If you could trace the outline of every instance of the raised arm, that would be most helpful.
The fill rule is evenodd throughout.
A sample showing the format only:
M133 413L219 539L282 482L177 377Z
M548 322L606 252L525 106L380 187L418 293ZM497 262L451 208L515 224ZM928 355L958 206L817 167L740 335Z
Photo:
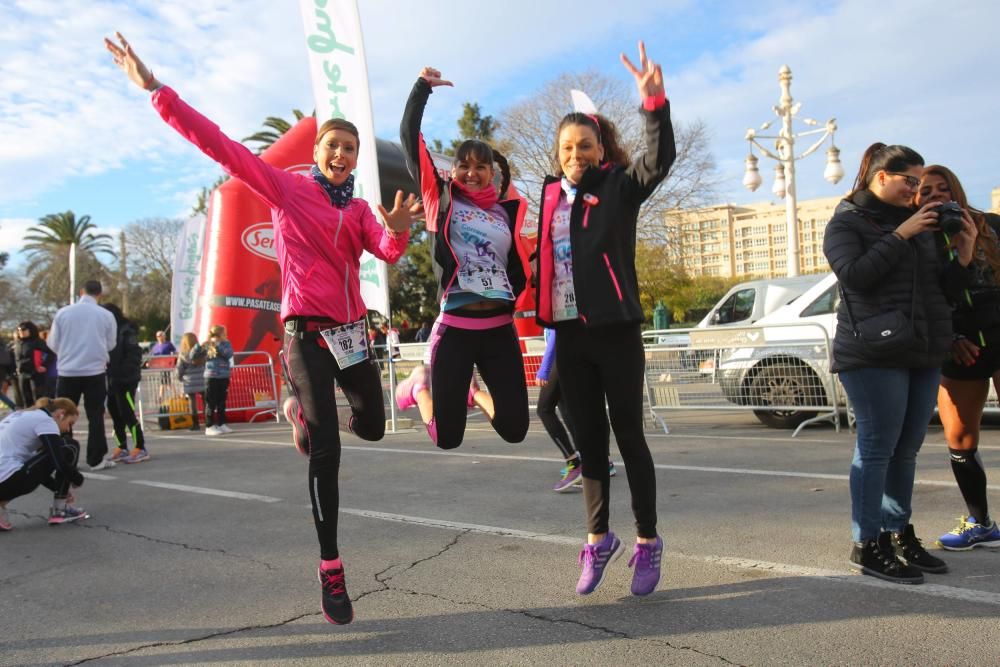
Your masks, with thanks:
M446 85L451 87L452 83L441 78L441 72L435 69L424 67L415 83L405 106L400 128L400 139L408 171L419 189L427 214L427 230L436 232L436 219L440 197L440 191L444 184L437 171L420 129L425 106L433 87Z
M647 58L644 42L638 43L640 62L638 69L623 52L620 57L623 64L634 77L642 102L642 113L645 124L645 151L629 167L627 172L636 186L641 199L647 199L666 176L676 157L676 149L674 135L670 117L669 103L666 99L661 66Z
M294 176L267 164L240 143L227 137L217 125L180 99L175 91L159 82L148 67L143 63L127 40L119 33L115 32L120 45L105 37L104 43L115 63L135 85L152 93L153 106L165 121L180 134L218 164L229 174L245 183L272 207L280 207L284 194L293 182Z

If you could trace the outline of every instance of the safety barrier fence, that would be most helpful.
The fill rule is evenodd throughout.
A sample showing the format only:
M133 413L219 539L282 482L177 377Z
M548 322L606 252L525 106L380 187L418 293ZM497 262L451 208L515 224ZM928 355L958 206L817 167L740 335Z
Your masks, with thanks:
M262 419L278 420L279 386L275 374L274 361L270 354L261 351L235 352L233 358L226 407L227 416L237 417L243 421L256 421ZM157 422L160 427L166 429L191 426L191 403L176 372L176 356L150 356L145 362L139 387L137 409L140 420ZM203 398L198 396L198 414L204 416Z
M829 420L840 430L839 410L844 407L844 392L835 376L830 372L831 348L829 336L821 325L812 322L758 327L719 327L699 329L650 330L643 333L646 359L645 382L649 414L667 431L665 413L679 410L751 410L762 423L777 428L794 428L793 437L807 424Z
M845 407L845 395L836 377L830 373L831 345L825 329L816 323L755 327L717 327L705 329L650 330L643 333L645 351L644 408L652 424L668 431L667 418L672 411L751 411L763 423L778 428L794 428L793 437L807 424L828 420L840 429L839 411ZM264 352L237 352L234 356L226 413L242 412L244 420L280 419L281 385L276 377L273 357ZM163 428L181 428L190 418L190 403L175 372L175 356L149 358L138 393L140 418L159 422ZM395 386L426 360L428 343L409 343L392 346L377 346L372 350L382 376L386 411L391 431L397 427L398 417L394 398ZM539 388L534 380L546 347L543 338L521 338L521 346L531 408L536 406ZM338 387L338 404L347 405ZM199 402L199 414L204 414L204 407Z

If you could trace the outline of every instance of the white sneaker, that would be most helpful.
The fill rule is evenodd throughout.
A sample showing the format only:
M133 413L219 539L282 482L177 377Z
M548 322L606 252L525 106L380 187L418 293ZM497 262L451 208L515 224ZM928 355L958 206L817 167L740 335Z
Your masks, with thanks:
M116 462L109 459L104 459L99 464L88 467L92 471L97 471L115 467L117 465Z
M205 429L205 436L218 436L224 433L216 426L212 426Z
M221 434L225 434L232 433L233 431L234 430L227 425L223 424L218 427L220 431Z

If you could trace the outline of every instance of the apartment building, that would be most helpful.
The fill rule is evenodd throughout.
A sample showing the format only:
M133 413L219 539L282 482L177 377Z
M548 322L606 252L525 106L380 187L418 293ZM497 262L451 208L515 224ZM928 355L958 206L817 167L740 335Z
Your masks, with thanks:
M674 259L683 265L690 275L772 277L785 276L787 239L786 208L783 204L764 203L742 206L727 204L685 211L670 212L665 221L674 251ZM803 274L829 271L829 267L822 250L824 230L842 196L800 201L798 205L800 258L799 272Z

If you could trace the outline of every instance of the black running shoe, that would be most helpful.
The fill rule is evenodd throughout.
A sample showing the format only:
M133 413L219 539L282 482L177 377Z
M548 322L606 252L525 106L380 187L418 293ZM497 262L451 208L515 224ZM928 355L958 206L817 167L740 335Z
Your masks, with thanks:
M920 540L915 536L915 532L912 524L908 524L901 533L892 533L892 541L896 552L907 564L924 572L933 573L946 573L949 567L943 560L927 552L922 545Z
M322 589L322 610L325 618L329 623L341 625L350 623L353 619L353 607L346 588L344 569L318 570L318 576Z
M871 539L864 542L854 543L850 556L850 565L865 574L895 583L906 584L921 584L924 580L923 575L919 569L904 563L896 557L889 533L881 533L877 539Z

